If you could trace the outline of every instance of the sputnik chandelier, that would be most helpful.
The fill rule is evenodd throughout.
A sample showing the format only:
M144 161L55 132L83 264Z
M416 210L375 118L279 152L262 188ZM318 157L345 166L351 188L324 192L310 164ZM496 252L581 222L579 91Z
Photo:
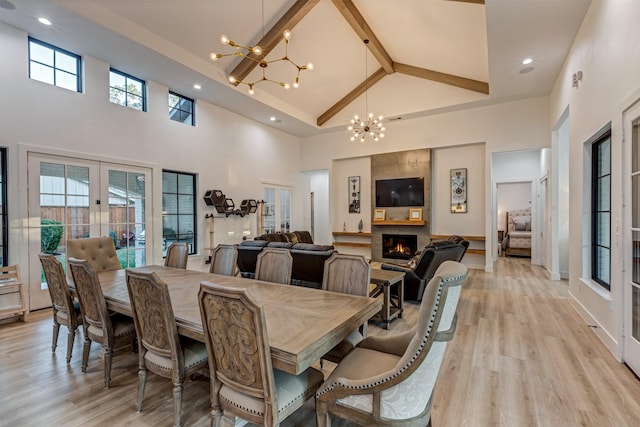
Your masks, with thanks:
M234 52L224 54L215 52L211 52L209 56L213 62L220 58L230 56L239 56L252 61L258 64L262 71L262 77L254 81L250 81L239 79L232 75L228 76L228 81L233 85L243 84L248 86L248 92L251 96L255 93L254 88L255 85L262 82L270 82L278 85L288 90L291 86L288 82L267 78L267 70L269 65L278 62L289 62L297 71L293 85L294 88L298 88L300 80L300 73L305 70L313 70L313 64L299 65L288 57L288 47L291 36L291 31L287 29L283 33L283 37L285 44L285 52L283 57L269 61L261 57L264 52L260 46L243 46L229 39L226 35L222 35L220 40L223 45L228 45L236 49ZM264 38L264 1L262 7L263 35Z
M359 140L360 142L364 142L367 136L371 137L374 141L379 141L379 139L384 138L384 133L385 129L382 124L383 117L379 116L375 119L373 113L369 113L363 120L356 114L350 122L352 124L348 126L348 130L352 132L351 141ZM368 111L368 87L367 52L366 46L369 42L369 39L364 39L365 47L365 112Z

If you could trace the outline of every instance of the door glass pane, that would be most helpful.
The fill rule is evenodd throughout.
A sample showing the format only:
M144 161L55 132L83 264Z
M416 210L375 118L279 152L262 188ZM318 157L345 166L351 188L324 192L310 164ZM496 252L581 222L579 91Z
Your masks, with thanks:
M280 228L282 232L290 232L290 191L287 189L280 189Z
M109 180L108 192L109 196L109 236L113 237L120 264L124 268L144 266L146 255L146 240L143 232L145 228L145 182L143 174L118 170L109 170L108 174Z
M263 227L263 233L275 233L276 221L275 217L276 213L275 204L275 189L266 187L264 190L264 202L263 220L264 218Z

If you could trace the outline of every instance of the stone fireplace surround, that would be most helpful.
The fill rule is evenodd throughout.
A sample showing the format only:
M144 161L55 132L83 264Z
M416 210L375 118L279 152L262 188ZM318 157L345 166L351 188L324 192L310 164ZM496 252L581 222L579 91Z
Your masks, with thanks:
M378 225L372 221L371 232L371 256L373 261L398 263L403 264L405 260L382 257L382 234L417 235L417 249L420 250L430 242L431 202L431 149L423 149L372 155L371 160L371 218L375 208L375 181L381 179L409 178L414 177L424 177L424 187L425 193L423 211L422 215L426 225ZM386 207L385 220L408 220L409 207Z

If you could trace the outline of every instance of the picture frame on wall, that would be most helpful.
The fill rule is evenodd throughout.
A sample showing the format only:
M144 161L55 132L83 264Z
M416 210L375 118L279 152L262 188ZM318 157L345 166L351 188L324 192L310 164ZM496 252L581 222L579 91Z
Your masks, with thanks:
M450 169L451 195L451 213L467 213L467 168Z
M348 179L348 185L349 207L349 213L360 213L360 176L349 176Z
M410 208L409 211L409 221L422 221L422 209L420 208Z
M385 209L376 209L375 208L374 213L373 221L384 221L385 219Z

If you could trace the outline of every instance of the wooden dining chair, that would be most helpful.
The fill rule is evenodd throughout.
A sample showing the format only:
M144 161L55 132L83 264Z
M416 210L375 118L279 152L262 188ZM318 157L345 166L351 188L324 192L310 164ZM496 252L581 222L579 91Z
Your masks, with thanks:
M186 269L187 265L188 257L188 246L186 242L173 242L167 249L165 261L165 266L170 267Z
M135 348L136 343L134 322L130 317L117 313L110 313L107 309L97 273L87 261L68 257L69 266L80 305L83 322L84 339L82 365L82 372L86 374L91 343L96 342L102 345L104 356L104 380L105 388L110 388L112 358L114 349L130 343Z
M331 425L331 415L353 421L359 425L376 426L431 426L431 409L433 393L448 341L452 339L455 328L455 315L461 287L467 279L467 267L455 261L445 261L426 287L419 310L417 323L411 330L390 335L367 337L341 361L316 394L316 419L318 427L327 427Z
M93 269L98 273L105 271L120 270L122 267L118 258L113 238L109 237L96 237L94 238L89 238L71 239L67 240L67 245L66 252L68 258L73 258L86 260Z
M368 296L370 283L370 266L362 256L334 253L325 263L322 286L322 290L344 293L361 296ZM360 330L354 330L344 339L325 355L323 359L337 363L345 357L366 335L366 324L363 324Z
M288 416L301 407L307 399L311 398L323 381L323 374L315 368L309 368L296 376L273 368L265 319L264 310L252 293L252 288L247 290L222 286L204 281L201 285L198 297L209 360L211 383L212 425L234 426L236 416L253 423L266 426L277 426Z
M62 264L54 255L41 253L39 256L43 269L52 303L53 315L53 326L52 353L56 351L60 325L66 326L68 330L66 362L70 363L76 332L82 321L79 303L73 301L65 273Z
M179 335L172 308L168 287L155 273L146 273L136 272L128 269L126 273L127 286L138 340L139 358L138 390L137 411L141 413L148 370L162 377L172 379L173 385L174 407L174 426L181 426L183 382L188 376L207 367L207 351L204 343Z
M270 248L266 248L258 255L256 267L255 279L269 282L285 284L290 284L292 271L293 259L289 251L285 249Z
M230 276L236 276L238 271L237 263L238 253L236 245L220 244L213 251L211 258L209 273L220 274Z

